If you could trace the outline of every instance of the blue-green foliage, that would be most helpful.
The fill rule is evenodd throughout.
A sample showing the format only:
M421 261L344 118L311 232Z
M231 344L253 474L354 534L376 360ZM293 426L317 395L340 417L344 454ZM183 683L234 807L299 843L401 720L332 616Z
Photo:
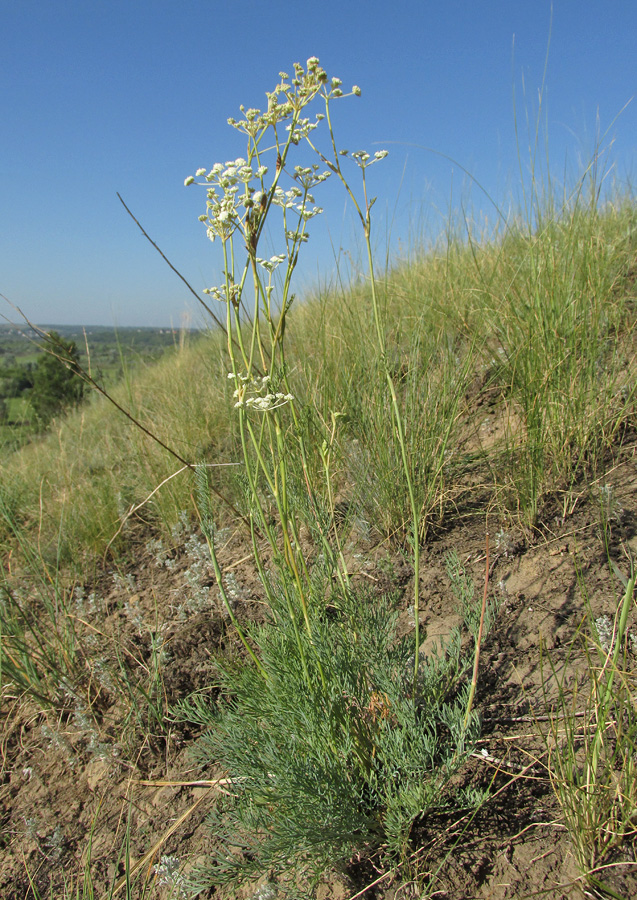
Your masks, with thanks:
M433 810L441 810L453 803L449 782L470 753L479 728L475 715L464 727L467 700L459 632L452 635L445 650L423 661L416 697L413 693L413 639L395 639L396 617L390 597L357 596L334 598L312 624L312 639L302 633L311 686L307 682L288 608L272 609L272 620L251 633L267 677L252 666L222 672L223 697L216 710L193 702L181 705L181 716L210 726L196 749L203 765L220 764L233 781L214 816L214 834L222 840L215 859L197 877L199 883L219 883L294 869L311 877L358 851L384 847L394 859L405 855L414 822Z

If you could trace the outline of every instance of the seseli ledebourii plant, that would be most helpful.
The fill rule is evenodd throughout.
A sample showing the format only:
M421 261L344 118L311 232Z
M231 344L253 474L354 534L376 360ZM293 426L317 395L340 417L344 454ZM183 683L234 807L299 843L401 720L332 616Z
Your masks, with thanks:
M377 296L371 241L371 210L375 199L367 196L367 168L387 156L385 149L371 154L338 150L329 110L334 100L362 94L357 85L346 95L338 78L330 79L313 56L304 68L295 63L293 79L281 71L281 81L268 96L268 111L241 107L243 119L227 121L247 138L247 157L201 169L184 181L187 186L202 176L207 190L206 213L200 216L210 239L221 241L224 267L222 284L205 291L225 304L228 348L234 392L251 503L250 518L254 536L260 531L288 575L290 617L295 621L299 603L304 627L311 633L307 604L311 593L310 578L299 540L298 522L289 505L290 453L298 452L314 519L312 533L318 534L328 565L344 588L350 584L335 529L326 529L308 470L308 456L285 362L284 338L287 315L294 300L290 287L302 244L308 241L307 223L323 211L314 199L314 191L333 174L341 180L363 225L367 249L373 314L380 356L385 372L411 505L415 595L414 679L418 670L419 645L419 575L418 516L397 396L386 358L385 334ZM280 208L282 221L281 252L263 260L258 251L273 206ZM330 449L336 437L338 414L334 413L321 450L330 499ZM362 200L358 199L341 166L346 157L356 164L362 177ZM288 166L289 155L304 142L316 160L309 165ZM324 121L329 135L327 151L319 149L314 133ZM261 485L274 503L280 532L274 530ZM325 107L312 119L304 113L316 99ZM214 542L209 527L206 532L214 558ZM246 257L238 264L237 243ZM275 299L275 273L278 277L279 297ZM260 553L254 540L255 558L260 562ZM275 156L275 165L266 165L266 159ZM292 419L292 438L287 422ZM252 323L246 332L245 321Z
M205 877L218 883L268 871L283 872L301 861L313 875L358 849L382 846L395 856L405 855L413 822L427 811L449 803L450 779L467 756L477 732L477 719L472 713L459 630L437 654L420 659L418 517L397 394L386 359L385 326L377 296L371 242L371 211L374 200L368 196L367 169L387 154L338 150L330 113L333 102L361 92L356 86L345 96L339 78L330 79L313 56L304 67L295 63L293 79L283 72L265 111L241 108L244 118L228 122L246 137L246 155L186 178L207 188L206 212L200 218L212 240L221 242L224 280L207 293L225 304L229 379L239 422L247 511L254 557L271 614L263 627L241 627L227 593L217 552L206 466L197 468L198 508L221 595L252 663L220 672L226 698L219 717L199 696L181 705L181 715L209 728L198 748L203 763L222 763L232 778L232 799L224 799L215 828L222 849ZM396 616L391 598L372 598L353 582L346 565L335 511L334 466L343 414L333 409L327 422L297 395L285 354L286 320L293 302L292 277L312 219L322 212L314 196L326 179L335 176L342 182L361 220L368 252L370 293L380 362L385 374L404 472L411 495L415 633L400 641L395 636ZM265 227L278 214L281 228L277 252L264 259ZM351 161L363 180L360 199L342 168ZM316 137L319 126L327 133L323 150ZM321 111L310 119L308 106L321 103ZM315 466L317 434L321 464Z

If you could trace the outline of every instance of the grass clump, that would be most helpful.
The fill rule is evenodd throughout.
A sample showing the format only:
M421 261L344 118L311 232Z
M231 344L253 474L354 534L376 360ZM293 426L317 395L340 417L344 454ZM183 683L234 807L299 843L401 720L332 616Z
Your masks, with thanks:
M94 757L112 751L103 743L100 729L105 709L116 704L120 716L117 752L135 745L140 732L148 739L165 733L167 727L163 679L164 648L158 621L150 628L140 619L134 641L109 622L107 604L94 590L89 593L63 573L59 562L48 562L12 513L11 507L0 493L0 528L5 528L19 553L14 567L10 558L0 571L0 696L34 702L41 714L42 732L54 745L62 747L71 755L71 746L63 733L65 725L71 722L78 742Z
M71 594L64 584L58 568L45 563L18 523L9 500L0 491L0 533L4 531L20 551L26 570L20 579L11 576L10 566L0 568L0 690L10 684L21 693L30 695L42 709L57 709L67 706L82 695L86 680L82 657L80 638L73 619Z
M404 468L399 434L383 400L387 390L386 373L382 364L365 362L363 370L355 372L346 394L347 430L350 440L345 456L352 481L356 486L357 498L367 520L374 522L378 531L387 536L402 537L411 533L412 514L410 488L413 494L418 524L418 541L424 543L433 528L440 527L459 494L456 482L461 416L465 409L465 397L473 377L476 355L473 347L465 346L460 351L445 333L429 333L424 323L417 330L405 352L395 361L393 376L396 383L396 399L403 427L408 470Z
M587 613L584 626L573 641L564 670L559 674L552 665L549 678L544 679L545 703L550 712L550 726L546 738L549 755L548 767L552 785L574 848L577 863L587 882L603 891L607 890L604 871L613 851L637 838L637 710L635 703L637 676L635 669L635 638L628 628L629 617L634 607L635 572L627 579L615 566L626 589L617 606L614 622L607 615L594 620L591 612ZM572 656L579 647L583 650L584 672L578 676ZM546 693L548 684L556 686L557 698L550 701Z
M572 191L558 201L555 196L540 198L535 184L527 221L510 223L502 240L495 246L477 249L473 255L476 279L482 288L483 304L475 311L488 347L491 390L499 390L506 425L503 457L508 471L508 506L518 508L526 525L535 527L545 498L557 492L567 495L581 476L595 475L603 466L615 438L634 410L634 386L626 381L626 361L634 355L629 342L620 341L620 333L631 335L633 317L631 306L620 287L626 273L626 262L634 253L634 208L631 212L620 197L600 205L599 188L588 170Z
M132 530L154 528L169 538L171 528L178 523L180 514L191 507L191 482L183 465L142 433L103 398L94 394L81 410L53 422L49 434L7 458L0 479L4 495L23 531L35 542L48 563L73 569L82 577L89 567L99 567L103 556L122 559L128 554ZM116 401L188 460L224 463L231 455L234 443L232 428L231 393L221 373L220 335L204 334L150 366L111 390ZM221 467L215 483L225 491L229 480Z

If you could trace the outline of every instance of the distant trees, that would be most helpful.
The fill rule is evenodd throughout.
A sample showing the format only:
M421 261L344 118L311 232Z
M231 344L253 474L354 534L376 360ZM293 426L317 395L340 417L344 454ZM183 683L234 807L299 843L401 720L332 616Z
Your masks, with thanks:
M11 398L20 396L31 390L33 386L33 379L32 375L33 363L19 364L14 364L0 369L0 395L4 398Z
M14 398L27 397L33 387L32 373L33 363L17 363L14 358L9 365L0 366L0 425L7 425L16 424L11 415L12 407L15 417L15 407L10 401Z
M45 352L39 355L31 373L32 385L29 396L32 409L41 423L45 425L55 416L70 407L76 406L83 400L84 383L80 376L79 353L75 342L65 340L54 330L46 335Z
M53 417L80 403L83 398L84 384L80 374L78 349L74 341L64 339L56 331L50 331L43 340L42 351L35 360L22 363L13 360L12 364L0 366L0 422L11 425L9 400L17 398L27 402L18 405L21 425L30 419L32 424L44 429Z

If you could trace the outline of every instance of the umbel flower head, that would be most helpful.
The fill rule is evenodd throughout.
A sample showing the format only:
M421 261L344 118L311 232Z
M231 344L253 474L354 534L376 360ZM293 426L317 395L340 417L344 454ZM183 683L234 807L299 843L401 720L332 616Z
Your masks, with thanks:
M235 380L236 386L233 396L235 400L235 408L253 409L262 412L267 412L281 407L295 399L291 393L273 392L269 390L270 376L256 377L230 372L227 377Z

